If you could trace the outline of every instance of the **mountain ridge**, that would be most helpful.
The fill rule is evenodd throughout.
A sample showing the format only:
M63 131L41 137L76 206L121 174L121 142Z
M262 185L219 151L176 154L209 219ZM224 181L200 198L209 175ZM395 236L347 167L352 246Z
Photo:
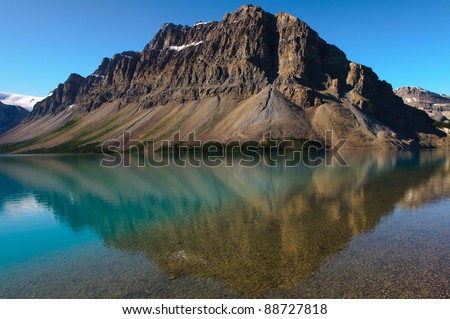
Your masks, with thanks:
M429 115L431 117L437 121L443 122L450 118L450 96L429 91L419 87L407 86L409 87L402 87L395 90L394 89L394 93L403 99L404 103L422 110L426 111Z
M202 141L213 140L224 142L234 139L261 139L267 131L276 132L275 137L280 138L291 136L324 140L325 130L333 130L337 137L349 139L348 148L434 147L446 135L432 126L432 120L423 112L407 105L393 93L391 85L379 79L372 69L347 60L345 53L325 41L305 23L286 13L270 14L257 6L245 5L234 12L226 14L222 21L183 26L169 23L163 26L141 52L128 51L103 59L99 67L86 79L74 73L48 97L36 105L26 123L11 131L2 139L4 143L15 143L35 139L33 145L17 150L22 152L34 149L51 149L60 145L73 146L98 145L107 140L117 137L126 129L137 139L168 140L177 129L182 137L194 131ZM265 91L273 95L271 112L263 116L258 115L260 104L268 101ZM70 120L73 125L65 127ZM126 150L130 145L122 144ZM298 123L304 123L301 130Z
M24 108L19 106L5 104L0 101L0 135L14 127L18 125L28 116L30 112Z

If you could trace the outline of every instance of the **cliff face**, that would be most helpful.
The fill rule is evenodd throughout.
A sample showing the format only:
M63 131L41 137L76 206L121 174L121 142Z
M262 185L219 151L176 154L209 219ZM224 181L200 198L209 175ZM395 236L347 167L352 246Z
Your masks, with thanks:
M51 121L53 131L71 119L78 124L71 126L72 132L65 137L60 135L52 141L52 130L44 129L38 133L51 139L39 146L45 148L68 142L70 136L79 136L77 144L98 143L118 135L124 128L140 139L166 139L177 129L182 135L193 131L204 140L259 139L269 130L279 137L292 136L323 139L325 130L332 129L337 137L350 139L348 146L352 148L378 148L417 145L428 146L444 134L431 126L432 122L425 113L405 105L393 92L389 84L380 80L370 68L348 61L344 53L334 46L327 43L310 27L295 17L285 13L273 15L256 6L246 5L231 14L226 14L221 22L198 23L191 27L171 24L164 25L141 53L129 51L104 59L98 69L86 78L73 74L47 98L36 105L27 122L35 128ZM9 142L32 137L19 129L8 137ZM278 111L257 116L273 95L272 107ZM98 126L104 126L99 132Z
M81 76L73 73L69 77L64 84L59 84L57 88L46 98L40 102L37 103L33 109L27 121L32 121L33 119L41 117L48 114L57 114L65 109L74 103L78 95L79 89L85 79Z
M80 75L73 73L69 77L64 83L59 85L47 98L37 104L27 120L29 122L50 114L54 115L66 110L70 107L81 105L78 110L87 112L99 107L103 103L113 99L120 99L129 88L129 83L133 75L139 54L133 51L127 51L120 54L116 54L110 59L105 57L96 71L89 76L85 78Z

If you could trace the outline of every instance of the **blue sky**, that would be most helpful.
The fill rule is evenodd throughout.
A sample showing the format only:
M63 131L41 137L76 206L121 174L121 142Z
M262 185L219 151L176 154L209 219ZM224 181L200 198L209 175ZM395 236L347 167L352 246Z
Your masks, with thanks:
M450 95L450 0L409 1L403 0L390 1L386 0L291 0L243 1L231 0L223 1L129 0L125 1L111 0L80 0L74 1L52 0L15 0L1 2L0 43L0 91L37 95L45 95L66 79L70 73L75 72L85 76L93 72L103 57L127 50L142 50L163 23L168 22L191 25L198 21L221 20L225 12L232 12L245 3L259 4L267 11L274 13L284 11L295 15L307 23L328 42L336 45L346 53L349 59L372 67L379 76L396 87L411 85Z

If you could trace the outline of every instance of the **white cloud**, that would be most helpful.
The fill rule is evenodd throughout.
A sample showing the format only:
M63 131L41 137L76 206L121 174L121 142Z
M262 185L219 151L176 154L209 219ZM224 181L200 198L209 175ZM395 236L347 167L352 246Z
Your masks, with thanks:
M5 104L12 105L20 106L28 110L28 111L32 111L33 108L36 103L44 99L46 97L39 97L26 95L18 94L14 94L10 93L0 92L0 101Z

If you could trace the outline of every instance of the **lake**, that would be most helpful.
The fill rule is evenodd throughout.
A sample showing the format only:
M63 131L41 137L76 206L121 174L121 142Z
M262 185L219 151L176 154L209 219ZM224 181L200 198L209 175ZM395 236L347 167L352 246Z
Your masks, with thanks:
M253 166L181 167L172 163L164 167L131 165L109 168L100 166L101 155L60 155L0 156L0 298L393 298L450 298L450 159L445 151L413 152L348 152L343 154L349 166L338 165L310 167L300 164L294 167L272 166L263 163Z

